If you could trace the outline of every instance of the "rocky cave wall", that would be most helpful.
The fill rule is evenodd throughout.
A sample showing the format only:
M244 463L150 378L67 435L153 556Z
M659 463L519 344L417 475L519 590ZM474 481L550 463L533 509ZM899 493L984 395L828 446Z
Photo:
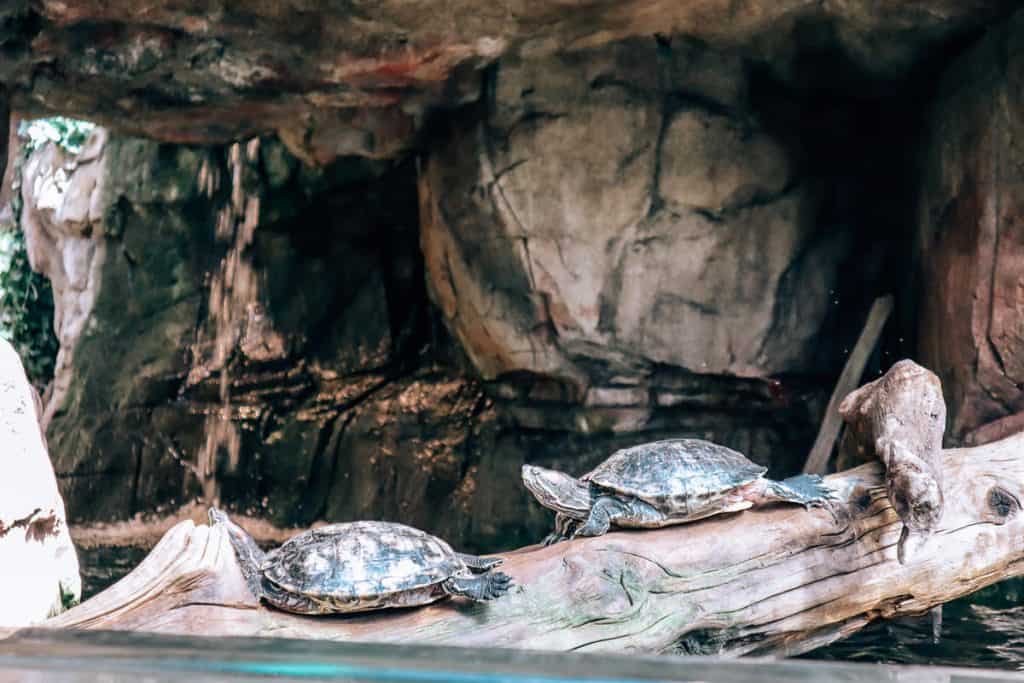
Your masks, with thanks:
M1024 428L1024 271L1021 266L1024 255L1024 34L1024 14L1019 13L1008 24L993 32L945 74L930 124L917 224L922 266L920 332L922 357L941 377L949 406L950 436L955 442L986 443Z
M783 475L798 468L813 436L832 381L856 332L838 312L860 317L879 286L865 290L872 268L841 276L852 247L863 241L854 216L845 216L826 170L778 120L806 106L797 93L763 96L742 58L689 45L645 39L564 58L510 61L483 74L485 97L438 123L420 164L344 159L320 172L304 165L271 137L225 147L187 147L116 136L100 128L76 158L49 144L23 165L21 186L32 261L54 284L61 352L47 411L50 445L74 522L111 520L211 499L279 525L306 525L318 519L398 518L478 547L533 541L548 522L517 482L522 462L539 462L581 472L616 447L662 436L697 435L734 446ZM849 182L840 191L857 195L869 189Z
M86 2L75 16L45 2L41 14L26 6L0 11L0 44L13 56L0 75L20 116L59 108L107 123L76 157L46 145L24 162L20 188L32 263L53 281L61 350L46 413L51 452L72 523L117 520L213 500L280 526L356 518L397 519L437 532L464 548L486 550L536 541L550 522L518 484L523 461L583 472L616 447L666 436L695 435L738 448L779 475L793 473L805 458L829 393L875 295L897 293L897 314L868 372L908 355L935 365L952 392L953 436L1015 411L1016 394L980 411L971 397L986 392L983 342L966 329L965 291L951 271L982 292L986 273L1003 273L1012 291L1012 259L993 267L997 229L965 231L994 200L964 195L963 170L986 163L971 137L1021 113L1011 100L1019 18L972 48L980 29L1010 5L940 3L909 15L892 3L867 14L857 3L828 3L826 16L799 2L780 15L778 7L675 9L658 29L600 12L579 26L567 19L544 37L513 21L504 37L448 43L426 61L408 34L400 73L388 46L352 45L332 78L279 80L284 67L318 73L328 47L318 39L270 66L251 35L276 36L263 14L197 16L154 5L146 31ZM963 146L948 148L949 128L962 129ZM961 345L947 348L945 333L956 328ZM1004 109L985 109L993 91ZM360 48L378 57L358 62Z

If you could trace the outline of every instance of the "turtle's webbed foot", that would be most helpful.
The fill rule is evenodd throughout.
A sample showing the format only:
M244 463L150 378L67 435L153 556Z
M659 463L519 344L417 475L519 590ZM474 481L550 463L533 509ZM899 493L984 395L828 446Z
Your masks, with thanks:
M444 589L450 594L462 596L474 601L483 602L498 598L505 594L512 586L512 580L510 576L502 572L494 572L470 577L462 576L454 577L447 580L444 585Z
M804 505L806 507L827 507L829 502L837 499L835 492L823 482L822 476L805 474L792 477L780 482L770 482L770 492L780 500Z
M831 498L814 507L823 507L830 515L834 523L838 525L843 524L843 520L840 507L836 503L835 499Z
M480 600L484 601L498 598L502 596L513 586L512 577L502 572L494 572L485 577L488 579L485 583L485 587Z

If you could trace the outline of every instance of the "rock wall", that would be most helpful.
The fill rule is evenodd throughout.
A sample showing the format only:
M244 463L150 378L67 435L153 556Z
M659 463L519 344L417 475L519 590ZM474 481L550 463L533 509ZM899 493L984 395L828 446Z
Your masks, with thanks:
M230 148L188 148L108 136L99 128L79 157L69 157L53 144L43 147L25 162L22 185L26 209L22 217L33 265L48 275L54 284L61 354L46 417L55 459L75 519L111 519L182 503L200 492L217 498L238 477L246 481L239 505L275 511L283 518L304 517L296 498L309 474L304 473L325 425L334 425L338 410L373 395L379 383L405 371L403 357L419 352L424 298L415 255L415 215L401 197L381 196L366 184L384 171L356 159L327 175L306 171L274 141ZM237 233L223 229L240 195L253 210L242 219L258 229L239 250ZM237 425L240 443L207 443L211 417ZM399 188L408 170L391 170ZM271 483L291 481L289 490L277 490ZM267 452L253 452L254 443L267 443ZM278 455L270 445L284 440Z
M1024 428L1024 298L1020 268L1024 254L1024 151L1019 144L1024 135L1024 14L1018 14L1014 20L988 37L958 61L944 78L932 110L919 209L918 232L921 253L920 336L923 362L940 375L949 408L952 441L986 442Z
M590 406L626 406L640 410L623 414L616 429L638 429L656 405L672 405L676 393L658 377L659 366L699 375L758 378L825 370L812 353L837 286L839 258L850 235L842 228L825 230L817 223L820 198L800 167L800 152L766 131L748 102L744 60L691 45L649 40L547 60L504 60L493 72L482 120L469 125L459 120L435 143L420 184L423 221L422 241L431 291L452 330L483 377L491 379L515 373L549 377L560 382L563 398Z
M793 470L810 438L823 400L823 385L807 375L769 382L765 368L759 377L736 377L725 364L705 375L682 366L676 347L617 342L596 332L577 340L592 361L569 360L601 380L584 393L567 393L556 368L503 368L500 377L478 372L473 345L454 344L427 295L424 262L419 252L416 188L413 165L348 160L320 172L301 165L271 138L223 148L174 146L115 136L99 128L77 157L49 144L33 153L22 167L23 224L33 264L53 281L61 352L46 415L53 458L73 522L107 521L174 509L196 500L213 501L284 526L327 519L396 518L439 532L464 546L482 548L536 540L548 523L546 514L531 505L518 480L519 465L528 460L578 471L590 467L616 447L662 436L692 434L724 441L781 471ZM619 366L607 361L629 344L667 354L664 359L636 355ZM583 265L592 253L589 246L575 256ZM423 178L431 178L438 163L434 156ZM745 235L741 220L727 234ZM432 239L432 224L421 235L425 245ZM800 333L813 336L818 319Z
M1005 16L1020 3L1012 0L725 0L596 2L583 7L539 0L507 0L499 5L485 5L476 0L451 0L440 13L434 6L387 0L353 6L304 0L216 5L155 0L141 11L134 0L7 1L0 9L0 82L10 86L16 109L27 113L74 113L128 132L185 144L218 144L275 130L299 157L323 163L353 153L385 157L415 145L425 113L476 97L476 71L502 57L586 50L634 37L689 36L711 46L742 49L749 57L769 63L784 78L797 82L807 53L826 45L840 55L846 67L834 75L839 79L899 79L936 47Z
M55 465L72 521L85 524L179 511L210 500L281 527L356 518L396 519L430 529L466 548L481 550L534 542L551 522L518 482L521 463L534 462L581 474L618 447L670 436L699 436L742 450L780 477L799 469L816 432L825 401L873 297L898 287L903 165L886 155L914 124L904 101L821 101L818 91L830 72L823 62L795 89L764 64L693 40L660 36L552 56L508 56L481 75L478 98L426 120L420 153L399 162L346 157L319 169L302 162L276 137L263 137L221 147L163 144L98 130L77 157L50 145L35 151L22 167L23 216L33 264L53 281L61 353L46 416Z

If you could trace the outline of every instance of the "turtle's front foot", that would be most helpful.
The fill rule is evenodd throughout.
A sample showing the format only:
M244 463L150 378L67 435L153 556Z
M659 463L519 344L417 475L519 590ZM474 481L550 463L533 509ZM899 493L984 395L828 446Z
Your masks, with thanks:
M510 576L501 572L494 572L470 577L452 577L444 582L443 587L449 594L462 596L474 601L482 602L496 599L504 595L512 587L512 580Z
M543 546L549 546L563 541L568 540L568 537L556 531L549 534L544 538L542 542Z
M572 537L574 530L580 523L579 521L562 513L558 513L555 518L555 525L554 529L549 535L544 538L543 543L544 546L552 545L562 541L568 540Z

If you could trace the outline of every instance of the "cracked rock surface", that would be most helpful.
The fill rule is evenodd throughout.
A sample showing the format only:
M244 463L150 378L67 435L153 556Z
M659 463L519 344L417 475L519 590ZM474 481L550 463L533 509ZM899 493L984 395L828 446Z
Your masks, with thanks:
M627 376L645 384L656 366L665 365L696 373L757 378L816 370L811 350L824 320L839 266L836 256L848 237L841 228L822 231L815 221L816 189L802 180L797 150L765 130L745 96L741 61L703 52L697 69L689 52L644 42L561 58L503 63L494 73L485 119L473 127L454 124L430 156L420 184L423 213L423 244L430 289L465 351L486 379L517 373L558 377L571 397ZM707 74L717 74L732 87L719 87Z
M486 549L534 542L550 524L519 483L519 466L528 461L575 470L589 469L619 446L684 433L716 438L783 472L795 466L783 456L810 439L822 392L812 380L796 378L778 391L762 379L696 374L673 366L647 367L642 378L630 364L618 376L573 397L553 374L487 381L474 364L475 347L455 344L427 295L423 259L418 250L416 181L412 164L383 164L352 158L319 172L303 165L272 137L230 146L185 147L120 136L98 128L77 157L48 144L31 154L22 167L23 220L32 261L53 282L61 353L46 415L52 458L73 522L83 524L174 512L196 501L218 500L228 508L283 526L305 526L318 520L394 519L428 529L467 549ZM636 184L634 201L641 216L649 209L653 169ZM661 123L657 101L650 106L650 138L637 137L637 146L655 143ZM588 252L565 252L586 261Z
M1020 142L1024 136L1024 15L1018 14L1013 21L991 34L947 72L930 115L927 143L926 173L922 181L918 231L922 254L922 273L920 335L924 360L941 378L949 408L952 439L979 443L991 441L1024 428L1024 299L1021 288L1021 261L1024 257L1024 154Z
M828 45L854 71L892 80L907 74L941 42L956 39L1006 15L1018 3L1014 0L720 0L559 3L546 0L508 0L490 5L470 0L452 0L440 11L431 4L384 0L324 4L313 0L228 2L154 0L140 7L135 0L7 0L0 9L0 81L12 92L15 108L24 113L62 112L93 120L126 132L182 143L224 143L245 136L276 131L300 158L320 164L353 152L384 158L412 145L426 112L477 97L477 70L502 58L582 51L635 37L686 36L715 48L739 49L753 59L767 63L783 78L797 83L804 54Z

